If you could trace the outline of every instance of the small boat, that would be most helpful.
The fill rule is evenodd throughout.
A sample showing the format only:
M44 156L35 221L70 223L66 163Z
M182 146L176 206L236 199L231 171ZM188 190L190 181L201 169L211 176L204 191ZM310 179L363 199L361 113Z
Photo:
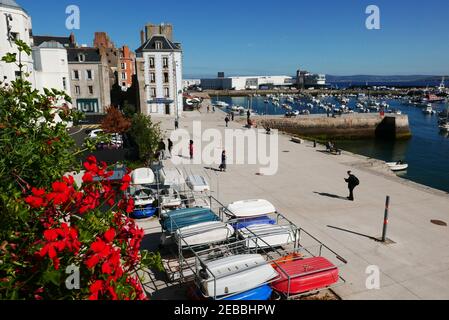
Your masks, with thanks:
M153 217L157 212L157 208L156 208L152 205L148 205L146 206L136 207L134 211L130 214L130 217L133 219L145 219Z
M388 167L393 171L395 172L407 170L409 166L409 165L403 162L404 161L399 161L397 162L393 162L387 163Z
M160 177L160 183L167 186L177 187L182 186L186 183L183 173L177 168L173 169L168 169L162 168L160 171L159 179Z
M257 248L278 247L292 243L295 239L295 233L291 227L268 224L261 224L257 225L253 225L243 229L239 229L238 233L240 237L248 240L243 244L247 248Z
M135 210L130 214L131 218L136 219L150 218L156 214L157 208L153 204L156 199L154 193L152 189L143 185L132 185L128 190L129 196L134 200Z
M204 265L208 269L203 268L199 273L202 289L204 293L207 297L218 297L251 290L256 288L277 277L278 274L271 265L267 263L263 256L258 254L249 254L247 255L237 255L215 260Z
M259 199L257 200L252 200L238 201L230 204L227 208L231 215L237 218L255 217L264 216L271 214L276 213L276 209L270 202L266 200Z
M140 185L153 184L155 181L155 177L154 173L151 169L147 168L141 168L134 170L131 174L131 183L135 185Z
M182 204L182 200L180 195L178 191L173 188L166 186L161 186L159 192L159 198L161 207L166 208L173 208L180 207Z
M194 225L182 228L176 231L175 238L180 245L184 247L187 246L206 245L225 241L231 237L232 237L235 231L232 226L219 221L215 221L211 222L207 222Z
M193 213L189 213L185 212L185 214L181 215L170 215L170 211L167 215L168 217L162 220L161 224L163 229L171 233L175 232L179 229L201 223L208 222L219 221L219 217L215 213L210 210L206 209L202 209ZM182 210L175 210L180 212Z
M263 286L238 294L222 299L221 300L226 301L265 301L270 299L272 295L273 291L273 289L268 285L263 285ZM221 299L217 298L217 301Z
M192 191L197 192L203 192L210 191L210 187L205 178L201 176L197 175L195 175L187 177L186 182L188 186Z
M279 274L281 279L272 283L271 286L275 291L285 294L291 295L295 295L326 288L338 282L339 276L339 271L336 266L326 259L321 257L293 260L281 263L280 263L274 268Z
M276 222L275 220L270 218L267 216L260 216L262 217L250 218L238 219L237 222L233 223L232 225L236 230L246 228L253 225L263 224L265 225L269 224L273 225L277 223Z
M423 113L429 115L437 114L436 113L436 111L432 108L431 104L430 106L427 106L424 110L423 108Z
M439 126L440 131L447 132L449 132L449 123L441 123Z
M214 104L214 106L221 108L226 108L230 105L225 102L221 101L216 101Z

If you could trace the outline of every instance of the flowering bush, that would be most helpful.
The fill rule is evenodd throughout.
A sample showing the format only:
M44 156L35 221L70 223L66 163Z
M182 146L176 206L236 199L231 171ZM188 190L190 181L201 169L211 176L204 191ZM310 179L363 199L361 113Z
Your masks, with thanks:
M42 94L32 88L31 84L25 80L26 74L22 72L23 66L14 54L9 54L1 59L8 63L15 63L20 71L20 77L10 84L0 83L0 299L141 299L146 298L136 274L142 268L148 266L160 268L160 256L139 249L144 234L128 216L134 206L133 201L126 198L123 193L129 185L130 177L126 175L118 186L107 180L112 174L104 163L98 163L94 157L89 157L83 165L85 172L80 186L76 185L73 176L64 176L64 172L72 172L78 169L76 156L88 150L78 150L67 131L67 123L76 122L78 113L69 107L70 98L56 90L47 90ZM15 42L20 54L31 54L31 49L20 40Z
M83 184L79 190L72 176L66 176L52 184L51 188L32 188L22 201L28 205L32 218L27 223L27 227L14 235L13 239L4 242L0 248L2 255L2 275L0 291L2 297L34 299L145 299L145 296L136 272L145 266L158 264L159 256L145 252L141 253L140 248L144 233L128 216L134 207L132 199L126 199L121 190L127 190L130 179L127 174L118 186L107 180L113 173L108 171L105 163L98 164L94 157L89 157L84 166L86 170L83 179ZM66 285L66 269L71 266L77 267L79 275L79 291Z

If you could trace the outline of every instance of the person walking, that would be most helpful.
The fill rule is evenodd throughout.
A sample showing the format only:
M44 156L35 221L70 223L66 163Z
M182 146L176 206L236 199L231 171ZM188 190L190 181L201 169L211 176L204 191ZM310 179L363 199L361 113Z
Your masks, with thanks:
M169 137L168 142L168 149L170 158L172 158L172 155L173 143Z
M178 130L179 128L179 122L177 118L175 121L175 130Z
M249 121L251 116L251 112L249 109L247 112L247 119L249 123Z
M224 149L221 156L221 163L220 168L219 168L221 172L226 172L226 162L227 158L226 156L226 152Z
M208 104L207 109L207 113L211 112L210 111L210 106Z
M348 198L347 199L351 201L354 201L354 190L360 183L359 179L354 175L353 175L351 171L348 171L348 178L344 180L347 182L349 191L350 193Z
M234 121L235 117L234 111L232 111L231 114L231 120Z
M158 146L158 150L160 153L160 160L165 160L166 145L165 144L163 140L161 139Z
M190 140L189 149L190 158L192 161L193 157L194 149L194 144L193 140Z
M228 124L230 120L228 116L226 116L225 120L226 124L226 127L228 127Z

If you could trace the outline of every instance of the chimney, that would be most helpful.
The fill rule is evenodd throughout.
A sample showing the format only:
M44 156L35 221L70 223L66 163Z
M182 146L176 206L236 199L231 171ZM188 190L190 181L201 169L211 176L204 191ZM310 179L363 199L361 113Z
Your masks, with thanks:
M74 47L76 43L75 42L75 36L73 32L72 31L69 37L70 43L70 45L71 43Z
M141 44L143 45L145 41L145 34L144 30L141 30L140 34L141 40Z

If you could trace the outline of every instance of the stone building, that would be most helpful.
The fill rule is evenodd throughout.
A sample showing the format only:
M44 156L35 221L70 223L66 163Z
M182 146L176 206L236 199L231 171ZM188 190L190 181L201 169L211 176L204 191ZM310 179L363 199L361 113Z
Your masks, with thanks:
M164 115L174 117L179 117L182 113L183 109L182 86L182 49L180 44L172 41L172 29L171 25L162 24L158 26L149 23L141 33L143 42L140 48L136 50L136 57L137 75L139 90L140 112L146 115Z
M99 49L83 47L81 48L71 48L67 49L70 75L72 98L74 107L87 114L104 114L106 109L111 103L109 69L108 65L102 60Z

